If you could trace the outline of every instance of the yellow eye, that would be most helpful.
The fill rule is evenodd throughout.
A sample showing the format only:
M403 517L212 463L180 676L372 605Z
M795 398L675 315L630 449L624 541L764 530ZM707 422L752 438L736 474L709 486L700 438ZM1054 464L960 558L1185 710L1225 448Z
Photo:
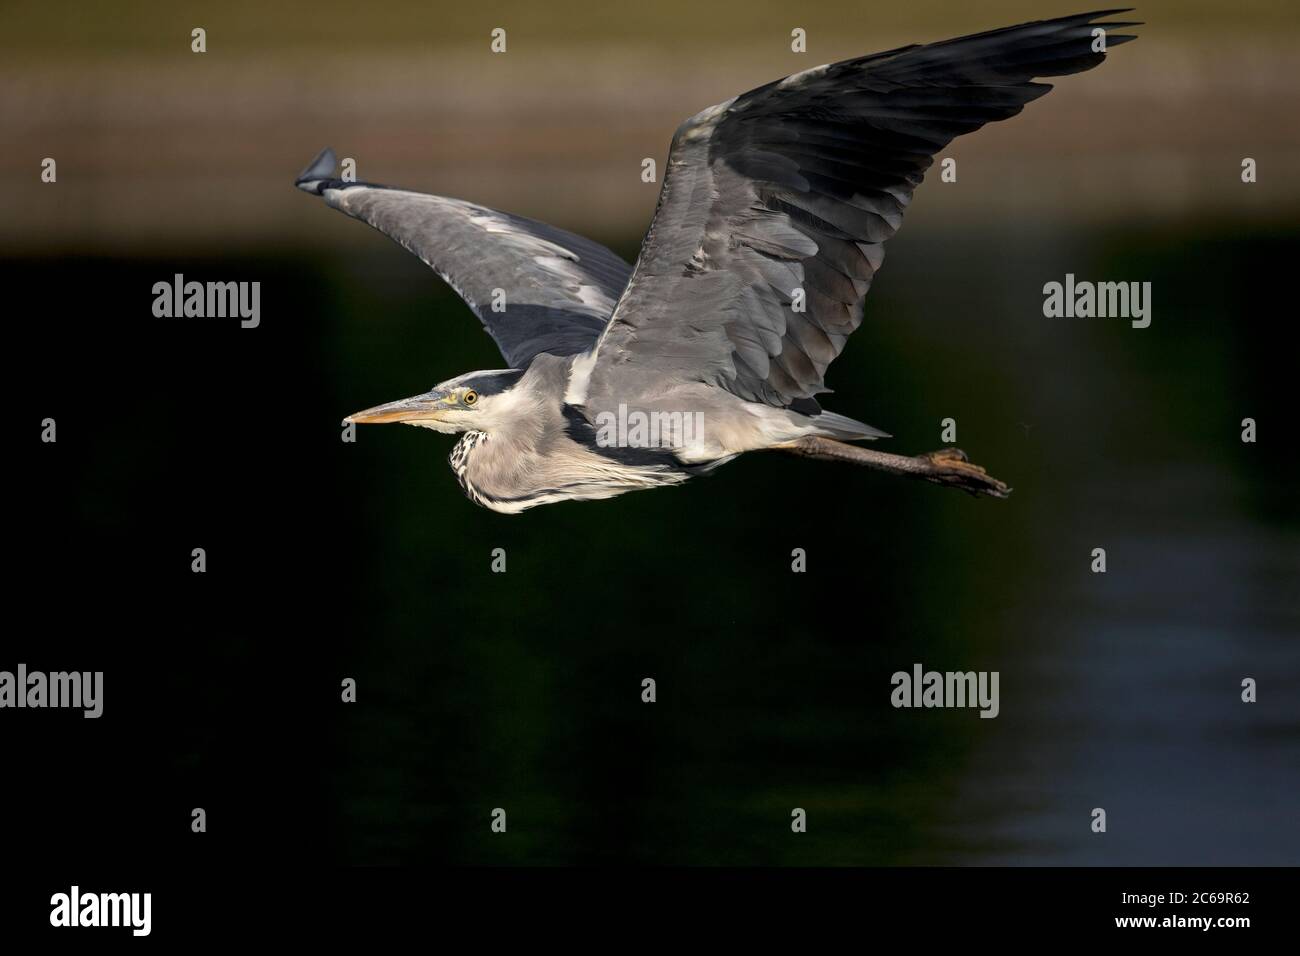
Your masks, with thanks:
M478 399L477 393L471 389L466 392L462 397L462 401L465 405L470 406L474 405Z

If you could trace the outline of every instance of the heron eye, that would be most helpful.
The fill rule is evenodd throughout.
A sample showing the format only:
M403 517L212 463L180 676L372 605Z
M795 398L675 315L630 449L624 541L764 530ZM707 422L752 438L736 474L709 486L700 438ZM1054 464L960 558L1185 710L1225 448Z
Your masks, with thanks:
M477 393L473 390L469 390L464 395L462 399L463 403L468 406L474 405L478 399Z

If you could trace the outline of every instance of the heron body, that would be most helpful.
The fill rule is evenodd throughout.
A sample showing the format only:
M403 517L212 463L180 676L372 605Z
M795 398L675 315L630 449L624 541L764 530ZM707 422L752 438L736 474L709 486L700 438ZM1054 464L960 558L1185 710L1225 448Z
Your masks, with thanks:
M556 501L606 498L636 489L678 484L747 452L771 448L820 459L846 461L998 498L1010 492L955 448L918 456L894 455L849 443L890 436L867 424L821 408L825 372L862 320L863 302L891 239L935 154L957 136L1012 116L1052 87L1035 79L1085 71L1104 61L1106 49L1134 38L1113 30L1135 24L1103 21L1113 10L1031 23L928 45L915 45L806 70L706 109L682 124L673 139L658 204L634 267L597 243L556 227L456 199L334 178L336 157L325 149L300 176L295 185L385 233L433 268L467 303L499 346L509 368L464 374L419 394L348 416L359 423L399 422L461 435L449 458L462 489L474 503L508 514Z
M485 416L483 425L464 432L448 458L464 493L475 503L503 513L515 513L537 505L566 500L607 498L627 491L683 482L691 473L677 460L674 449L619 455L613 452L638 450L610 448L608 454L590 437L586 420L562 400L571 372L571 358L540 354L514 386L496 394L480 393L477 402ZM482 379L471 375L466 379L482 384ZM414 421L426 427L437 427L427 422Z

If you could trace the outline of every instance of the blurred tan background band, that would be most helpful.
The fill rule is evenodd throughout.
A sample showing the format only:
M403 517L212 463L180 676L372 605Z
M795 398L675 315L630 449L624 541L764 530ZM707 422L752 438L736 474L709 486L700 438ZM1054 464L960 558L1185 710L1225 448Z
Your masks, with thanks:
M641 182L641 160L651 156L661 167L673 129L690 114L746 89L826 61L1099 6L1096 2L878 3L677 2L602 6L580 3L400 3L8 4L0 33L0 117L6 146L0 153L0 244L9 249L116 248L180 241L184 244L362 242L364 230L332 230L292 188L293 175L325 144L356 160L359 178L476 200L602 237L639 233L649 219L659 185ZM1243 219L1259 225L1292 217L1300 205L1300 18L1291 2L1207 3L1157 0L1138 5L1141 40L1081 82L1059 84L1047 108L1032 104L1021 119L953 143L959 183L920 192L911 218L980 224L993 216L1113 221ZM1243 189L1239 171L1246 156L1259 162L1259 183ZM39 182L44 157L57 160L57 186ZM790 52L790 30L807 30L808 53ZM191 53L191 30L206 30L206 53ZM490 51L490 32L506 29L506 53Z

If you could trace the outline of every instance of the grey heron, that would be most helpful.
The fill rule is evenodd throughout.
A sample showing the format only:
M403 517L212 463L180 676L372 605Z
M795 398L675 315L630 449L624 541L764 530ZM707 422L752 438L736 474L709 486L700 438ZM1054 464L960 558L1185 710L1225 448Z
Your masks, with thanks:
M819 405L826 371L861 321L864 298L925 170L953 138L1014 115L1052 88L1036 79L1083 72L1104 61L1105 50L1135 37L1114 31L1137 24L1103 19L1128 10L1108 10L1024 24L931 44L909 46L809 69L734 97L689 118L674 134L657 206L634 267L596 242L543 223L452 198L336 178L336 157L327 147L295 181L298 187L386 234L427 264L462 297L498 345L508 368L460 374L423 393L356 412L346 422L398 422L460 435L449 460L470 500L505 514L560 500L608 498L635 489L677 484L751 451L775 449L812 458L848 462L999 498L1011 490L954 447L910 457L850 444L890 435Z

